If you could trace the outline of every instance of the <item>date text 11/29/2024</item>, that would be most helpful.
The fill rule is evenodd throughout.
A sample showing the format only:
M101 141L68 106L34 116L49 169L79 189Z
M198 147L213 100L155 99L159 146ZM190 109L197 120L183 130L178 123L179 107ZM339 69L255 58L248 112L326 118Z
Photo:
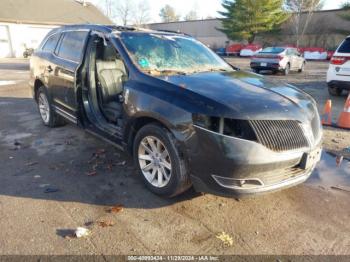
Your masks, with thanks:
M207 256L203 255L205 256L127 256L127 261L219 261L219 257L215 256Z

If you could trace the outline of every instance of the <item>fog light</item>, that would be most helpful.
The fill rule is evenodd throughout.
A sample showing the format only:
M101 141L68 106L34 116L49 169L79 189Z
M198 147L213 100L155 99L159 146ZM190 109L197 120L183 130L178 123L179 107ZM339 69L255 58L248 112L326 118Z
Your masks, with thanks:
M216 175L212 175L212 176L217 183L221 186L226 188L237 189L250 189L264 186L264 184L260 179L256 178L242 179L238 179L222 177Z

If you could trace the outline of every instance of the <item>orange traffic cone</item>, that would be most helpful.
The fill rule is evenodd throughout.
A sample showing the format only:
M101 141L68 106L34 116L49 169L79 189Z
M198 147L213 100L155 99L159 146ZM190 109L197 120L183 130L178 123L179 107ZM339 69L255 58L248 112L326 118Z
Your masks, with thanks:
M350 93L345 103L345 106L343 112L341 112L338 122L338 127L344 128L346 129L350 129Z
M322 117L322 125L330 125L328 126L332 125L332 102L331 100L327 100L326 105L325 103L324 111Z

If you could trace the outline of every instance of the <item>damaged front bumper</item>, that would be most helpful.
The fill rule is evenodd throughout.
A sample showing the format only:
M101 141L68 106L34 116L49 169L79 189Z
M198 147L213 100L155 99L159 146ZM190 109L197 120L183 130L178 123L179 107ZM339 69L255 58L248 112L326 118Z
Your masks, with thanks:
M228 195L226 194L235 195L256 194L278 190L296 185L302 183L308 179L320 158L321 154L321 141L318 141L314 146L293 151L275 152L256 142L218 134L213 132L196 126L196 134L188 144L189 164L192 182L196 190L200 192Z

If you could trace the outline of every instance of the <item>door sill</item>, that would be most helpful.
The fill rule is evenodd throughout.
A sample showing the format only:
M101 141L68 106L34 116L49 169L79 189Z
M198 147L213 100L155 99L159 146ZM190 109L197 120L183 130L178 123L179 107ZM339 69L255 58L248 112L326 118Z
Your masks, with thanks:
M86 131L86 132L106 142L112 145L120 150L124 152L125 150L125 148L124 147L120 145L108 138L107 138L100 134L89 128L88 128L84 130Z

